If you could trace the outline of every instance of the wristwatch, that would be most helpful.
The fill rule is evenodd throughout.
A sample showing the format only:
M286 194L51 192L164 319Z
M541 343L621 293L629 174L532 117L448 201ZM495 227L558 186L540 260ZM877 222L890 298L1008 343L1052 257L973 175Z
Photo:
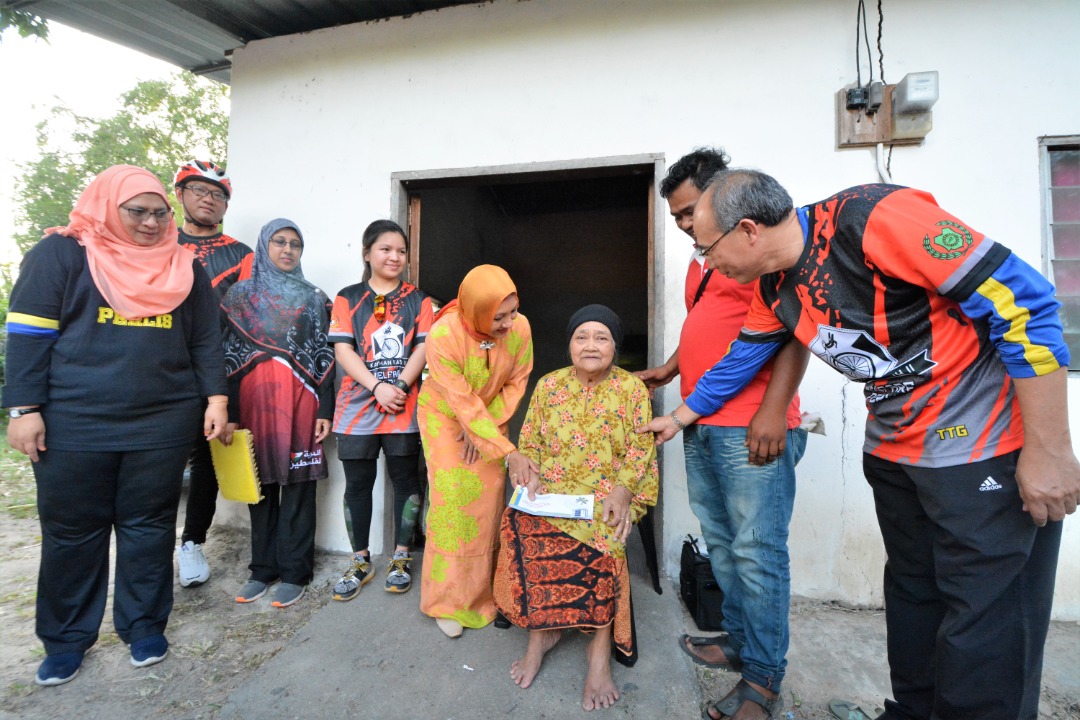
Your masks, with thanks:
M29 414L40 413L40 407L33 407L31 408L13 408L9 410L9 418L16 419Z
M407 393L409 390L409 385L403 379L399 378L392 384L396 387Z

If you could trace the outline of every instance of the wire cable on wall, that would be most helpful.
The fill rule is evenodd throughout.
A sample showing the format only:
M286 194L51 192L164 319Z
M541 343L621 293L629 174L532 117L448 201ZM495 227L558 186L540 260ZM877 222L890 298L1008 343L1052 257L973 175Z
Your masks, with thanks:
M878 16L877 39L877 46L879 58L879 77L882 84L886 83L884 71L884 56L882 47L883 25L883 9L882 11L883 0L878 0L877 5Z
M858 5L856 21L856 64L857 86L864 87L861 80L861 56L860 41L865 43L866 52L869 70L869 78L866 87L873 83L873 58L871 50L867 25L866 10L864 0L859 0Z
M860 52L859 39L860 26L865 38L866 50L871 70L871 74L868 85L873 83L873 59L869 44L869 35L866 29L866 12L864 0L859 0L857 12L856 60L857 64L857 81L861 86L861 76L858 69ZM877 42L879 78L881 83L885 84L883 41L883 0L877 0L877 7L878 18L877 27ZM892 182L891 166L894 144L889 144L887 156L885 156L883 144L879 143L877 150L877 163L879 174L884 182Z

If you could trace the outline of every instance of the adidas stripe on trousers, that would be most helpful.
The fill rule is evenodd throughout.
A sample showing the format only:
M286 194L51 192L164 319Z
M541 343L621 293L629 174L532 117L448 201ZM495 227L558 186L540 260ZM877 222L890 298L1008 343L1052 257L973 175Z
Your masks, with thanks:
M1039 529L1022 507L1015 478L1017 452L975 463L945 468L910 467L864 455L864 472L874 494L877 515L887 554L884 576L888 654L894 700L887 700L885 718L1037 718L1044 643L1048 632L1062 522L1051 522Z

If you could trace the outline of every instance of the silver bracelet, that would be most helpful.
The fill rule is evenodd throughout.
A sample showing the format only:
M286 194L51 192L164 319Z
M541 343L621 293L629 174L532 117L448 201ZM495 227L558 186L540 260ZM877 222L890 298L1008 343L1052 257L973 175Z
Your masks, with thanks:
M685 430L686 424L679 418L677 414L677 410L673 410L670 414L670 416L679 431Z

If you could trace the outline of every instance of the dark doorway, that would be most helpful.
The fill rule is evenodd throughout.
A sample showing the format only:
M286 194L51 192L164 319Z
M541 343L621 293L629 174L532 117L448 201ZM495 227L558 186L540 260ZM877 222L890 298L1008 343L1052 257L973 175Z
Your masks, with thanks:
M410 209L411 272L419 287L442 303L454 298L462 277L473 267L486 262L504 267L518 286L522 312L529 318L534 334L535 366L530 386L546 373L569 364L564 331L571 313L587 303L601 303L609 306L623 319L625 340L618 364L629 370L647 368L650 320L649 305L652 265L650 202L653 181L652 165L406 182ZM523 407L511 427L513 438L523 415Z
M650 339L654 337L654 182L658 157L639 156L629 163L597 161L598 165L536 170L529 166L518 171L487 170L471 174L462 170L395 174L395 194L409 233L411 281L442 304L454 298L463 275L478 264L490 263L506 268L519 290L521 309L532 326L535 360L527 395L510 424L510 438L515 442L533 386L544 374L569 364L565 327L572 313L585 304L600 303L611 307L622 319L625 337L618 364L630 371L650 367ZM644 572L645 563L641 545L631 541L628 555L632 572ZM663 537L659 505L651 515L658 536Z

